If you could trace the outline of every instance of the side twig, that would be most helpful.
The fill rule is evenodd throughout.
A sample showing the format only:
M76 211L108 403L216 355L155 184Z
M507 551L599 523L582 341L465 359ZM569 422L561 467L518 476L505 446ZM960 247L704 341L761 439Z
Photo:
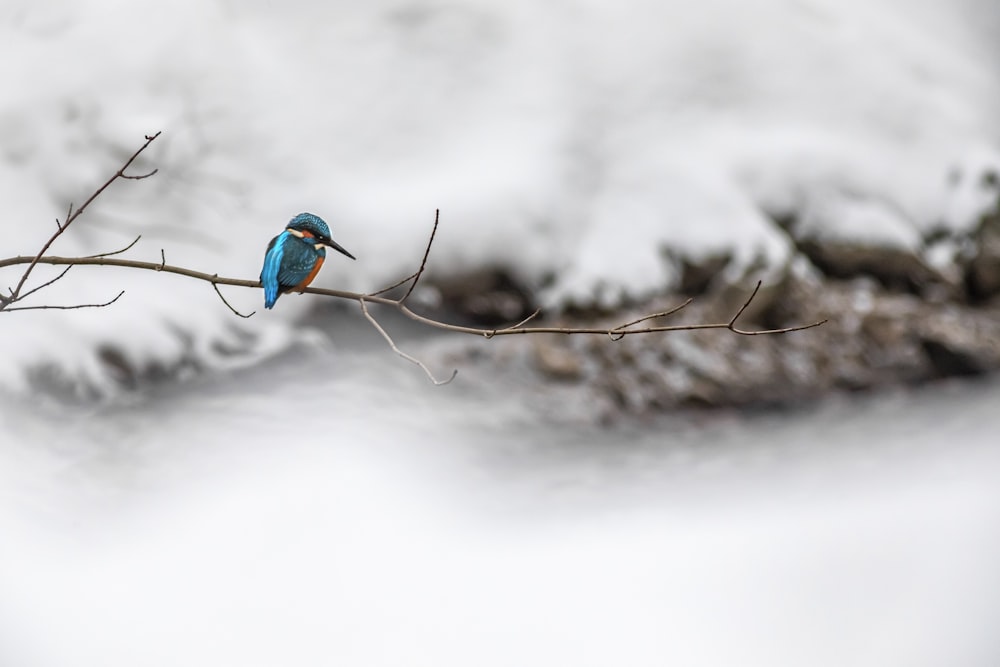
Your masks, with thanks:
M122 254L130 249L135 246L142 237L140 233L131 243L126 246L120 249L113 251L87 256L87 257L91 258L108 257L116 255Z
M3 309L1 312L28 311L31 310L73 310L89 308L103 308L109 306L119 300L125 293L123 289L112 299L103 303L83 304L79 304L66 306L50 305L26 306L15 306Z
M242 314L231 305L225 298L220 291L216 282L213 282L212 285L216 293L222 301L229 309L232 312L241 318L248 319L254 315L257 311L253 311L248 314ZM215 278L218 277L216 273Z
M399 300L400 304L404 303L413 291L425 270L430 251L435 238L438 227L440 210L436 208L434 222L430 236L420 265L407 291Z
M386 331L369 312L367 305L366 296L359 299L363 314L366 318L388 343L393 351L403 358L415 364L421 368L434 385L438 386L450 383L457 375L457 369L453 370L451 376L445 380L438 380L424 363L400 350Z

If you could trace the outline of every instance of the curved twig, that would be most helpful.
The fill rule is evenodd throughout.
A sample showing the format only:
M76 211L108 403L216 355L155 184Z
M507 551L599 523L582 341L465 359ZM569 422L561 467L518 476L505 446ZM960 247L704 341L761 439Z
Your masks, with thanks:
M43 305L35 306L15 306L3 309L1 312L26 311L29 310L72 310L88 308L101 308L109 306L119 300L126 293L122 289L116 296L107 302L94 304L80 304L68 306Z
M484 334L485 339L491 339L496 335L498 331L502 331L521 327L537 317L542 312L542 308L538 308L531 314L516 324L510 326L500 330L494 329Z
M363 314L366 318L388 343L393 351L403 358L415 364L421 368L434 385L440 386L450 383L457 375L458 370L454 369L450 377L446 380L438 380L424 363L400 350L386 331L374 318L370 313L367 307L367 299L363 295L359 300Z
M42 284L35 287L20 295L17 300L20 301L25 299L34 293L53 284L64 277L72 267L72 265L68 266L54 278Z
M440 209L435 209L435 218L431 233L420 265L417 271L414 275L411 283L405 294L398 300L400 304L405 302L415 288L421 276L425 270L430 251L435 238L438 227Z
M218 287L217 283L213 281L212 284L213 288L224 304L228 307L231 312L244 319L248 319L254 315L257 311L253 311L248 314L242 314L229 303L222 294ZM216 278L218 277L216 273Z
M685 308L693 302L693 297L690 297L677 306L668 310L645 315L639 318L615 327L608 332L609 338L613 341L621 340L625 334L623 330L631 326L650 320L671 315L676 313Z
M130 249L135 246L142 237L141 233L130 243L121 249L109 252L86 256L89 258L110 257L115 255L122 254Z

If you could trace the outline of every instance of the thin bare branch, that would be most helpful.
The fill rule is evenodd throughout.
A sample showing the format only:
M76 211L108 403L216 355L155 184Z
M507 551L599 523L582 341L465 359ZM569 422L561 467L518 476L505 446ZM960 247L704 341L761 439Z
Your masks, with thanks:
M388 286L368 294L368 296L377 296L388 292L394 289L419 276L419 271L418 271Z
M64 220L69 220L72 215L73 205L72 201L70 203ZM61 230L64 225L60 222L58 218L56 218L57 228Z
M726 328L736 334L746 336L774 335L806 330L820 326L830 321L826 319L804 325L799 325L788 327L774 329L752 330L745 330L730 326Z
M253 311L249 314L243 314L236 310L225 298L222 294L218 287L217 283L213 281L212 285L215 291L219 297L223 302L229 309L231 311L238 316L245 319L248 319L254 315L257 311ZM216 278L218 278L216 273Z
M624 324L618 326L609 331L609 336L613 342L620 340L625 334L622 330L640 323L650 320L671 315L676 313L685 308L693 302L693 298L689 298L677 306L668 310L645 315L639 318Z
M112 299L104 303L92 304L80 304L69 306L41 305L37 306L16 306L7 308L0 312L26 311L31 310L72 310L88 308L101 308L109 306L114 303L126 293L123 289Z
M446 380L437 380L427 366L419 360L401 351L396 345L392 339L382 326L375 320L368 310L366 298L363 296L359 299L363 314L366 318L383 337L390 346L393 351L403 358L415 364L421 368L434 385L438 386L450 383L457 375L458 370L454 369L450 377Z
M734 328L736 322L739 318L744 313L758 293L762 284L762 281L758 280L753 290L749 296L733 317L731 319L729 323L731 328Z
M18 299L20 301L25 299L36 292L53 284L65 276L72 267L72 265L68 266L54 278L40 285L39 285L20 295Z
M796 326L776 329L756 330L744 330L736 327L736 322L743 314L757 295L762 285L762 281L758 280L753 290L745 302L731 319L726 328L734 333L745 336L772 335L804 330L819 326L827 322L827 319L806 325Z
M150 177L158 173L158 169L154 169L146 174L136 175L130 175L122 174L120 177L124 179L133 180L142 180Z
M71 205L68 211L66 220L49 238L30 262L10 295L0 305L0 310L19 300L23 288L34 268L52 245L87 208L100 195L113 183L120 178L125 178L125 171L138 157L160 134L158 131L155 135L146 135L144 144L130 156L120 168L107 180L92 193L82 206L73 211Z
M569 335L639 335L664 332L715 329L725 329L740 335L770 335L788 333L813 328L824 324L827 320L778 329L746 330L737 328L734 322L747 306L742 307L735 318L725 322L702 324L686 324L625 329L601 327L524 327L501 329L487 329L446 323L422 315L412 310L400 300L341 290L307 287L302 292L355 301L363 301L394 307L411 320L442 330L486 337L505 335L526 335L544 333L555 333ZM164 272L217 284L249 288L260 288L260 281L228 278L162 263L120 259L112 257L100 257L96 258L48 256L40 259L36 263L52 265L76 265L109 266ZM22 256L0 260L0 268L35 261L33 257ZM748 302L753 301L754 292Z
M122 254L130 249L135 246L142 237L140 233L131 243L126 246L120 249L113 251L87 256L89 258L109 257L115 255Z
M440 209L435 209L435 218L431 233L419 268L413 278L413 280L405 294L399 300L400 304L404 303L413 291L425 269L430 251L435 238L438 227Z
M483 335L487 339L491 339L500 331L519 328L536 318L541 313L542 309L539 308L531 314L519 322L503 329L494 329Z
M646 321L662 317L666 317L674 314L685 308L693 302L693 298L688 298L679 305L667 310L646 315L632 321L620 325L614 328L614 330L624 329Z

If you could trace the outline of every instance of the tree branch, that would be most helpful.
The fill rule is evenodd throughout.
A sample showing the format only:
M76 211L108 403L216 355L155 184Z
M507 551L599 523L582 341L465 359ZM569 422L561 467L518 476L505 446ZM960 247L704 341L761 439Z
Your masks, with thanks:
M106 181L95 190L82 205L74 211L72 203L68 206L66 221L61 225L57 219L57 229L43 245L22 274L15 288L11 292L9 296L0 297L0 311L23 298L21 291L36 265L52 245L87 208L97 198L113 183L119 179L132 179L137 180L149 177L156 173L156 170L142 176L129 176L124 173L145 149L159 136L160 131L152 135L146 135L144 144L130 156L120 168Z
M33 288L21 295L18 299L19 301L24 299L36 292L53 284L64 277L72 267L72 265L68 266L54 278L44 283ZM6 309L0 309L1 311Z
M434 385L438 386L450 383L457 375L458 370L454 369L450 377L446 380L438 380L424 363L400 350L386 331L374 318L370 313L367 307L366 296L359 299L362 311L366 318L388 343L393 351L403 358L415 364L421 368Z
M220 291L216 282L213 282L213 287L215 291L224 304L235 314L241 318L248 319L254 315L257 311L253 311L248 314L243 314L236 310L225 298ZM217 273L215 277L217 278Z
M29 310L72 310L88 308L101 308L109 306L119 300L126 292L122 289L115 297L108 301L103 303L87 304L80 304L65 306L50 305L28 306L15 306L3 309L1 312L28 311Z
M489 329L446 323L422 315L410 309L402 300L341 290L307 287L302 292L360 302L365 301L393 307L410 319L437 329L492 338L496 336L553 333L572 335L606 335L618 338L625 336L678 331L725 329L742 336L775 335L810 329L826 323L827 319L803 325L798 325L775 329L749 330L738 328L736 322L757 295L761 285L759 281L746 301L732 318L724 322L653 326L640 328L624 328L647 320L672 314L687 306L690 300L670 310L644 316L632 322L612 327L582 327L520 326L498 329ZM66 257L48 256L40 258L22 256L0 260L0 268L33 262L58 266L104 266L154 271L173 274L214 284L248 288L262 288L259 280L234 279L158 262L148 262L107 257Z
M429 256L438 228L440 211L436 209L433 226L418 271L380 291L367 294L338 290L307 287L303 292L358 302L365 317L398 355L420 367L435 385L447 384L456 377L456 369L447 380L437 380L424 363L400 350L386 331L369 312L368 304L373 303L394 308L410 319L427 326L446 331L481 336L487 339L503 335L553 334L606 335L613 340L619 340L627 335L640 335L678 331L724 329L741 336L774 335L806 330L823 324L828 320L776 329L751 330L739 328L736 324L758 294L761 285L759 281L744 303L729 320L725 322L634 327L639 324L675 314L693 303L691 298L671 309L646 315L613 327L578 327L526 326L541 314L540 309L516 324L500 329L487 329L453 324L433 319L413 311L406 303L426 269ZM127 268L173 274L210 283L222 302L237 316L249 319L256 311L245 315L236 310L225 298L219 289L220 285L258 289L262 287L260 281L221 277L216 273L209 273L167 264L164 249L159 263L117 258L136 245L142 236L121 249L83 257L60 257L46 254L58 237L117 179L141 180L157 174L156 169L142 175L132 175L124 173L159 134L145 136L145 143L127 159L119 169L90 195L83 205L76 209L69 205L64 223L57 221L57 229L35 255L14 257L0 260L0 268L21 265L27 265L15 288L6 296L0 294L0 311L93 308L110 306L123 295L124 291L105 303L83 304L72 306L13 306L19 301L60 280L74 266L94 266ZM58 276L26 292L22 291L34 268L39 264L66 267ZM400 298L393 299L381 295L409 282L409 287Z
M435 218L431 233L420 265L417 271L413 276L413 280L405 294L399 300L400 305L406 301L415 288L421 276L425 270L429 254L438 229L439 219L439 209L435 209Z

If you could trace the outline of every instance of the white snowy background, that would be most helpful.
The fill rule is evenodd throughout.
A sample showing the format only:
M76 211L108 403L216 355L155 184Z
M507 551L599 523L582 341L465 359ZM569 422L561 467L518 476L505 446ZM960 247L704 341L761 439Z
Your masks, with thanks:
M437 389L378 343L376 351L311 342L249 367L117 394L108 402L54 403L3 389L25 387L23 368L47 362L69 376L108 381L96 350L109 341L139 364L190 356L221 365L212 341L239 344L238 326L261 335L258 353L276 352L293 339L310 297L289 297L264 313L259 290L225 290L237 308L259 312L246 323L230 314L208 285L161 274L77 267L43 300L59 304L101 301L128 290L114 307L99 310L23 312L0 321L0 589L0 666L270 665L973 665L996 666L1000 612L997 382L830 399L811 409L751 418L720 411L601 430L540 419L528 389L469 367L454 384ZM966 227L989 201L977 171L1000 162L999 8L995 0L807 0L408 2L5 0L0 5L0 256L34 253L72 202L78 203L154 130L164 131L138 169L160 168L154 179L116 184L52 250L63 255L110 251L144 235L128 255L255 279L266 243L293 214L307 209L325 217L358 262L332 257L318 284L368 290L413 271L438 206L443 219L430 270L442 272L501 262L532 284L551 271L559 278L544 296L553 303L654 290L676 278L660 248L696 255L731 248L742 264L760 254L777 268L790 250L769 217L795 213L818 231L916 248L923 230L938 224Z
M188 1L166 3L93 0L39 3L9 0L0 6L0 189L3 256L36 252L70 202L80 203L151 131L164 131L138 169L159 167L159 174L148 181L116 184L52 250L58 255L112 250L144 235L129 257L170 262L233 277L256 278L265 244L291 216L305 209L322 215L358 262L329 261L317 284L368 291L410 272L417 261L437 207L443 215L431 270L445 273L488 263L509 266L531 284L553 270L558 279L544 296L554 306L568 299L606 301L663 287L677 277L662 248L696 256L726 248L735 252L737 268L757 256L778 267L790 249L768 216L794 213L826 231L914 247L921 229L944 221L967 226L978 210L974 192L956 202L945 193L948 171L968 160L997 161L1000 101L995 9L988 2L791 0L675 2L488 2L481 0L347 3ZM17 362L0 368L0 382L18 387L24 366L52 361L67 373L99 381L104 372L92 352L109 340L139 364L191 354L212 358L210 341L231 339L237 325L261 333L263 350L279 348L288 340L283 325L306 307L308 299L286 299L277 310L238 323L207 285L156 274L76 268L70 279L38 298L49 303L100 302L127 288L115 307L96 311L25 313L0 330L0 345L19 349ZM234 289L228 296L238 309L260 309L260 293Z

